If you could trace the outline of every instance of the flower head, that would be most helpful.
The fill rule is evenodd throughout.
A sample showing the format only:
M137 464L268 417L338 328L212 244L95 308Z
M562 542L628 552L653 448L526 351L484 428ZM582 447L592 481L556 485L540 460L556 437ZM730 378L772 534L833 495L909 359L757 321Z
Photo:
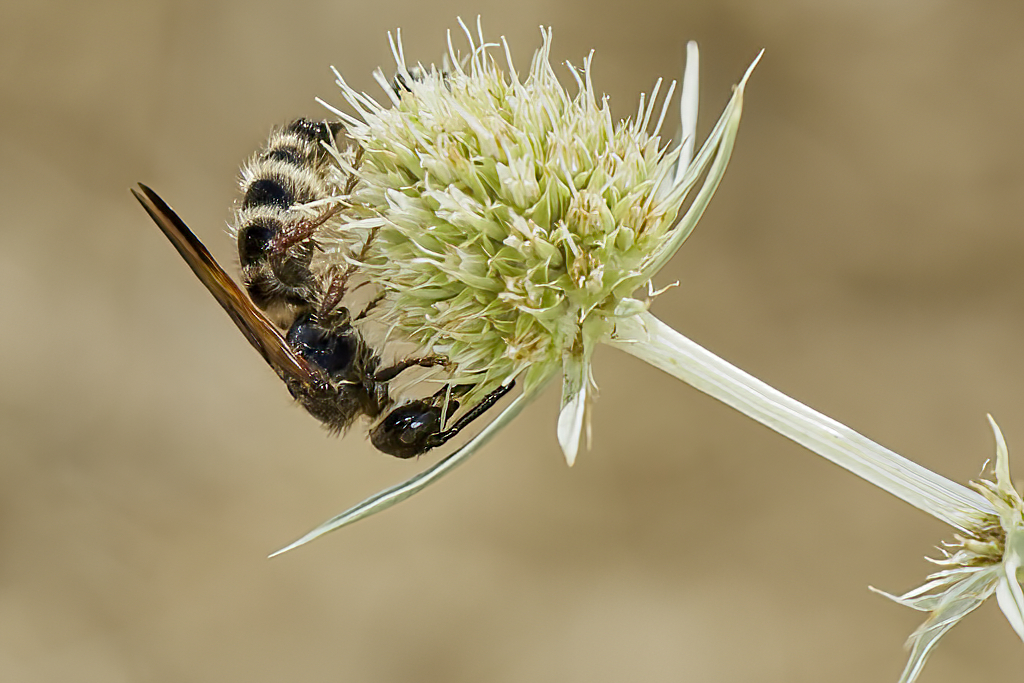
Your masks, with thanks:
M464 401L471 405L498 386L520 377L527 395L561 371L564 376L564 416L558 433L570 465L575 457L590 378L589 360L596 344L610 336L615 320L644 306L627 298L650 281L691 232L723 174L738 126L744 78L728 108L696 159L691 160L696 124L696 46L691 44L682 101L684 131L681 140L666 146L659 136L676 83L659 102L660 79L633 119L615 123L606 98L595 95L589 56L579 71L569 65L577 90L571 95L560 84L550 63L551 31L542 29L542 45L522 78L512 64L507 44L487 44L478 28L477 39L466 29L471 53L463 60L449 43L450 69L407 65L400 41L393 41L399 88L377 73L388 99L386 106L337 80L358 117L337 111L362 154L357 167L339 167L339 173L356 175L358 182L344 201L350 206L336 244L325 244L326 252L354 262L384 296L370 314L396 336L449 359L450 383L472 386ZM701 191L682 215L687 196L703 177ZM504 69L491 52L503 47Z
M995 481L983 480L971 484L992 506L979 506L967 511L975 517L975 523L954 537L955 541L940 548L942 558L930 560L944 569L929 576L927 583L900 596L877 591L899 603L930 614L928 618L909 638L910 659L900 679L900 683L910 683L916 679L940 638L963 618L995 593L998 604L1019 637L1024 641L1024 595L1020 584L1021 568L1024 564L1024 502L1010 480L1008 452L1004 438L995 421L989 416L996 442Z
M723 177L738 130L745 84L760 55L743 76L709 137L694 155L698 98L698 50L689 42L680 103L681 134L674 144L664 144L659 136L676 85L672 82L659 105L660 78L649 98L642 96L635 119L614 122L606 98L596 96L592 80L592 54L579 70L568 64L576 92L562 88L550 63L551 30L542 30L542 44L524 76L514 69L507 44L486 43L478 24L476 38L460 21L471 49L463 60L448 39L448 69L407 65L400 39L391 41L399 75L392 84L379 70L374 74L388 99L384 104L351 88L337 72L338 83L355 116L327 105L342 121L358 152L337 154L337 187L349 190L335 200L343 206L339 223L318 243L329 266L355 267L380 289L380 297L368 315L395 337L449 358L447 382L468 386L466 405L517 378L525 391L465 446L413 478L377 494L324 523L279 553L387 508L421 490L465 461L523 408L554 375L563 375L563 406L557 434L569 465L574 461L586 420L591 355L597 343L614 341L617 324L646 310L648 302L629 298L645 286L652 297L651 280L693 230ZM501 49L505 68L492 53Z

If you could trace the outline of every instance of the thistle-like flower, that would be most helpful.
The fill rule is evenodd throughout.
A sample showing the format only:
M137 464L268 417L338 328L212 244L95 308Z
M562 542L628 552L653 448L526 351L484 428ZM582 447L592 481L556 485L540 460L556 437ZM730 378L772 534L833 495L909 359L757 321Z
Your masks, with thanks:
M564 409L558 433L569 465L576 457L590 379L590 359L596 345L610 337L616 320L644 309L646 305L626 298L649 282L689 235L722 177L736 135L746 74L713 133L693 160L697 102L697 48L691 43L682 99L683 135L675 145L667 148L658 138L676 83L659 105L660 78L648 100L642 96L636 119L614 124L606 99L595 96L589 56L579 72L569 65L578 90L572 97L560 85L550 63L551 31L542 31L542 45L522 80L513 67L507 45L476 44L469 30L470 52L463 67L450 42L450 70L407 66L400 41L392 43L401 87L395 88L377 73L389 101L384 106L337 80L358 118L336 110L361 152L359 168L338 168L341 175L355 174L360 180L346 201L351 207L338 243L325 246L349 259L365 230L374 230L374 238L357 265L382 290L383 298L370 315L401 338L449 358L452 382L475 387L464 399L470 405L500 385L521 377L527 396L561 371ZM701 191L683 215L679 215L690 192L706 173ZM489 51L504 47L507 74Z
M756 62L743 75L721 117L699 151L694 155L698 98L698 51L695 43L689 43L680 104L682 134L676 144L664 145L659 137L676 83L659 102L660 78L649 98L642 96L636 118L614 123L606 98L597 98L591 77L592 53L578 70L568 64L577 89L572 96L560 85L549 60L552 33L542 29L542 44L523 78L514 69L507 44L487 44L478 25L476 37L462 24L471 49L464 60L455 50L449 34L448 69L407 65L400 40L391 40L398 74L393 84L378 70L375 75L387 98L384 104L352 89L336 71L340 88L356 116L329 107L341 119L359 154L337 154L337 187L352 186L352 191L336 201L344 206L339 227L318 240L322 258L338 267L356 266L381 292L368 317L384 326L392 336L448 358L449 382L470 387L463 400L470 405L500 385L520 379L524 392L469 444L409 482L379 494L315 530L291 547L391 505L417 491L465 460L558 374L563 375L562 407L557 434L568 464L574 463L586 423L586 409L592 385L590 362L595 346L615 339L618 324L646 311L649 301L630 298L638 289L653 296L652 278L683 243L701 217L724 174L738 130L746 81ZM504 52L504 68L492 53Z

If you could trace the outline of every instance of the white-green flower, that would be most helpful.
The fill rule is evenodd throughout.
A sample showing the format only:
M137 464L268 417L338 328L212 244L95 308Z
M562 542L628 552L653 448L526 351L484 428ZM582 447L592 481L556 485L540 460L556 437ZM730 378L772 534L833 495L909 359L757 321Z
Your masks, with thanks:
M658 138L675 84L659 104L660 79L633 119L614 123L607 101L594 93L589 56L580 70L566 69L577 83L573 96L560 85L549 61L551 31L542 31L542 45L522 78L512 65L507 45L476 44L467 30L471 53L463 60L451 49L449 70L406 65L400 42L393 44L399 77L408 90L396 89L378 72L388 100L383 105L337 81L359 118L339 113L362 152L356 189L345 199L351 204L336 244L326 243L327 252L351 260L369 230L375 230L371 246L358 263L361 270L385 295L370 315L399 338L450 359L450 382L474 386L464 401L470 405L501 384L518 378L528 395L560 372L563 376L563 413L559 426L560 441L570 465L576 457L590 379L590 359L596 345L609 337L617 320L646 306L626 299L649 282L691 232L723 175L738 127L745 77L701 152L692 160L697 108L697 48L691 43L682 99L683 129L680 141L668 147ZM704 184L684 213L684 203L701 178ZM503 47L505 66L491 54Z
M645 312L650 301L631 298L636 290L652 297L651 279L689 236L722 179L738 130L746 81L757 60L747 70L711 134L694 156L698 94L697 44L689 43L680 104L682 133L674 144L664 144L659 136L676 83L659 103L660 78L649 98L642 96L636 118L614 122L605 98L597 97L591 78L592 56L566 71L576 82L572 95L561 86L549 61L551 32L542 30L542 44L525 75L515 70L506 44L486 44L478 25L477 39L463 24L470 51L463 59L449 42L448 69L407 65L400 40L391 42L402 88L395 88L379 70L376 74L386 97L383 104L350 88L339 74L338 83L356 116L334 109L360 151L357 165L352 155L338 154L337 187L357 178L353 191L338 199L345 205L340 224L319 240L322 259L337 266L354 263L383 295L369 315L395 338L449 358L447 381L472 387L464 402L469 405L500 385L519 380L524 392L469 444L412 480L371 498L304 537L290 548L389 506L423 488L465 460L558 374L562 374L563 400L557 435L569 465L574 462L586 423L586 408L592 385L590 362L596 344L613 341L619 324Z

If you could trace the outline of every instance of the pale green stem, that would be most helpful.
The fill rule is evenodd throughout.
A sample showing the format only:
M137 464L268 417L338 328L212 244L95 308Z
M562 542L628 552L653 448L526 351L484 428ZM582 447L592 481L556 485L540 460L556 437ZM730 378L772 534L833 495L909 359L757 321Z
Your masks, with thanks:
M991 504L976 492L937 474L876 443L838 422L785 395L713 354L647 313L642 313L619 322L609 343L643 360L706 393L866 480L958 529L966 532L975 526L980 514L997 514Z

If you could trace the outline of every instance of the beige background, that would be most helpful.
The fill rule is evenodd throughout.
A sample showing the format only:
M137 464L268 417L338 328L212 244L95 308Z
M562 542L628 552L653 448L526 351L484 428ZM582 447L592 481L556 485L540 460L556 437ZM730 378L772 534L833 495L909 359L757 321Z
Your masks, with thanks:
M615 681L895 681L905 661L901 645L921 617L868 592L868 583L899 592L918 584L930 567L921 558L951 530L706 397L614 351L599 353L594 449L567 470L553 436L556 396L548 396L471 463L420 498L280 559L264 556L317 522L427 464L393 461L370 450L359 432L333 440L297 409L127 193L139 179L159 189L226 262L234 251L223 235L238 165L278 121L319 113L314 94L340 102L327 67L332 63L368 91L372 66L390 63L385 30L403 26L408 55L434 60L456 15L482 15L492 36L507 35L522 66L539 42L538 24L554 26L556 58L576 61L596 47L595 78L624 117L657 76L677 77L686 38L702 45L702 131L707 131L746 65L762 46L768 50L750 85L745 119L732 166L705 220L659 281L683 283L656 303L656 314L740 367L959 482L974 477L993 449L984 414L998 417L1024 474L1024 287L1021 189L1024 184L1024 4L1013 2L585 2L407 2L158 2L8 3L0 11L0 304L5 318L0 347L0 680L23 682ZM1024 649L991 603L952 632L925 671L924 681L1017 680L1024 665Z

